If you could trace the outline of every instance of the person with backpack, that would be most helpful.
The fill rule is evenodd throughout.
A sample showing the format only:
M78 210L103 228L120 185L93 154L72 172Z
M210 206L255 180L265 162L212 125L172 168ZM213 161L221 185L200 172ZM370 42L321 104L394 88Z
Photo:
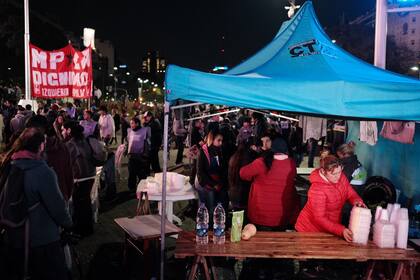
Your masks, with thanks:
M60 242L60 228L69 229L72 225L72 221L57 182L57 178L55 173L42 158L45 147L45 134L37 128L26 128L14 143L11 163L5 165L9 172L2 170L2 174L8 174L0 195L0 225L6 229L8 249L8 270L4 279L20 279L25 278L49 280L62 279L68 279L68 272L65 261L64 252Z
M74 186L72 199L74 211L73 217L74 221L74 232L82 236L87 236L93 234L93 223L90 193L95 179L96 171L92 149L83 134L83 127L73 121L67 121L63 127L63 134L66 140L66 145L70 152L71 164L73 171Z
M129 174L128 181L128 187L130 191L135 191L137 187L138 180L146 179L150 174L150 158L151 136L151 131L150 127L142 127L139 119L135 117L130 122L130 129L128 129L128 133L127 140L128 144L126 149L125 154L127 154L129 159L128 164L128 170Z

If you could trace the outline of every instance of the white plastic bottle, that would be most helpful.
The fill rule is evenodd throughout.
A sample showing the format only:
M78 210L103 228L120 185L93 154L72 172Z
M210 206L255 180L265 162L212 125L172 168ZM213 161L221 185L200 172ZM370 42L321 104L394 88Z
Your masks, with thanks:
M213 243L216 244L224 244L225 242L225 223L226 217L224 209L221 203L218 203L218 204L214 210L213 217Z
M198 208L196 219L196 243L201 245L205 245L208 244L208 232L209 214L207 209L204 203L200 203L199 210Z

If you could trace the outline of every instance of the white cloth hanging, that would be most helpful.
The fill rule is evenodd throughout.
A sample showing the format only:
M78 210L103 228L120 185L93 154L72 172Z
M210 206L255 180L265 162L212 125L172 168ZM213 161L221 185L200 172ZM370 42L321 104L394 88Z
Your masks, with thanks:
M303 141L305 142L310 139L312 138L318 140L323 137L327 136L327 119L320 118L316 117L302 116L300 118L299 125L303 130Z
M368 144L372 146L376 145L377 141L378 141L378 133L377 122L375 121L360 121L360 141Z

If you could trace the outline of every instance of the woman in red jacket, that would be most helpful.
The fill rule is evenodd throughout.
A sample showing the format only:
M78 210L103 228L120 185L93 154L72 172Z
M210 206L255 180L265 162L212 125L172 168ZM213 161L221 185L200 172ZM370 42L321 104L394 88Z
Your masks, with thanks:
M240 177L244 180L252 182L248 203L248 217L251 223L264 228L283 230L289 225L293 225L296 219L299 208L299 200L295 189L294 182L296 174L296 167L294 161L287 156L288 148L286 142L280 138L276 138L272 143L271 151L267 151L264 156L241 168L240 173Z
M311 186L308 193L308 200L304 208L301 212L297 220L295 227L298 232L327 232L344 238L348 242L352 242L352 232L340 223L341 219L341 214L344 204L348 201L353 205L362 207L366 207L361 199L353 189L342 171L343 169L339 161L335 156L329 155L321 159L321 168L314 170L310 176Z

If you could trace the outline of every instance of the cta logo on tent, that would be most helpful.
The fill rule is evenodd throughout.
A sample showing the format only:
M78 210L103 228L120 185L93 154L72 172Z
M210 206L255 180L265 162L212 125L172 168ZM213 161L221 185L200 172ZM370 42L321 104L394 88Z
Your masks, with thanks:
M319 44L317 40L313 39L308 41L307 41L293 45L288 48L290 53L291 57L299 57L313 55L320 54L320 52L318 49Z

